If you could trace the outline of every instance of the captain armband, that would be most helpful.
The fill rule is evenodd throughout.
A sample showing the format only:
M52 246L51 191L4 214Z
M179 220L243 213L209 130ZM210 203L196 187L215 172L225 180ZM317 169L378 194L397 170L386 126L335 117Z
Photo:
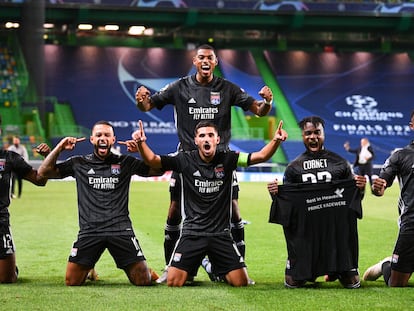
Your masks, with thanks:
M240 152L239 154L237 166L242 167L246 167L250 165L250 159L251 155L250 153L246 153Z

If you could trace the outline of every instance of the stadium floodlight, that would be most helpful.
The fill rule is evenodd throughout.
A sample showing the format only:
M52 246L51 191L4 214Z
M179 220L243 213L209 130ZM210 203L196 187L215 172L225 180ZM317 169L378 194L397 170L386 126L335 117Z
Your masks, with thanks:
M128 34L131 35L142 35L146 29L145 26L131 26L128 31Z
M105 25L104 28L106 31L118 31L120 27L118 26L120 25Z
M94 27L90 24L79 24L78 27L79 30L92 30L93 28Z
M11 28L19 28L20 26L20 24L16 22L6 22L5 25L5 27L10 29Z

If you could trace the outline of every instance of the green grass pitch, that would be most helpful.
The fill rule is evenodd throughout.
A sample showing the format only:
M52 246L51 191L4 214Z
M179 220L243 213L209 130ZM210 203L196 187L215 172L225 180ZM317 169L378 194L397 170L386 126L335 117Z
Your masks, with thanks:
M105 251L96 267L101 280L94 282L88 282L83 287L65 287L64 282L65 269L69 251L78 231L75 182L49 181L45 188L39 188L25 182L22 198L13 200L10 208L12 228L17 250L17 262L20 271L19 280L16 284L0 284L0 303L2 310L193 310L411 310L414 297L412 280L409 288L386 288L382 278L375 282L362 282L362 288L355 290L343 289L338 282L326 283L320 278L315 286L292 290L283 288L283 280L286 249L281 226L268 223L270 201L265 182L241 183L240 204L243 218L251 223L245 226L247 248L246 259L250 276L257 284L246 288L233 288L225 284L211 283L204 271L200 269L194 285L181 288L169 288L164 285L145 287L135 287L129 283L124 272L116 268L111 256ZM141 181L131 183L130 210L135 230L150 266L158 272L164 267L163 253L164 226L169 202L168 183ZM360 254L360 273L362 274L368 266L391 254L397 232L397 214L398 185L393 185L382 198L375 197L368 192L363 202L364 217L359 222Z

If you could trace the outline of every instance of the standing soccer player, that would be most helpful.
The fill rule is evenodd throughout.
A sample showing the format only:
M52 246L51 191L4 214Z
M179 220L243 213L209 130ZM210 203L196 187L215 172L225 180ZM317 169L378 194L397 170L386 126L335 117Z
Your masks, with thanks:
M196 69L196 74L184 77L166 86L158 92L151 96L148 89L143 86L139 87L136 93L136 103L138 108L145 112L155 108L160 109L169 104L174 105L176 124L180 144L178 148L179 151L186 151L197 150L194 141L194 130L197 123L201 120L209 120L215 123L219 130L221 138L218 148L220 150L228 150L231 134L231 106L237 106L258 116L264 116L268 114L272 106L273 95L270 87L264 86L258 93L264 100L256 100L235 84L222 78L213 75L214 70L218 63L217 57L213 48L208 45L201 45L196 49L196 54L193 58L193 64ZM173 172L170 183L170 192L171 198L165 230L164 250L166 265L169 261L173 250L180 233L181 216L180 209L180 181L177 174ZM240 213L238 202L238 184L235 178L235 186L233 190L232 235L243 257L245 256L244 225ZM166 280L165 272L157 281L161 283Z
M57 179L73 176L76 180L78 197L79 231L77 240L73 244L68 261L66 273L66 285L70 286L81 285L85 282L87 275L94 267L104 250L108 249L119 268L124 270L131 283L138 286L151 284L152 278L156 278L148 268L143 252L135 235L129 215L129 191L131 176L135 174L142 176L161 175L160 171L152 170L142 161L128 155L117 155L111 152L111 148L114 144L116 139L112 125L106 121L99 121L93 126L90 141L93 146L93 153L82 156L74 156L58 164L56 162L61 152L74 149L77 143L84 140L84 138L67 137L62 139L46 158L39 168L39 174L46 177Z

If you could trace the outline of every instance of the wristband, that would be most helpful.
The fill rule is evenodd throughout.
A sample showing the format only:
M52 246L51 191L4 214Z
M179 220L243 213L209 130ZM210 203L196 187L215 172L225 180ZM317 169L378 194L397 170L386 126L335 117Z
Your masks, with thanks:
M272 101L272 99L269 101L268 101L265 99L263 99L264 104L267 105L272 106L273 99Z

